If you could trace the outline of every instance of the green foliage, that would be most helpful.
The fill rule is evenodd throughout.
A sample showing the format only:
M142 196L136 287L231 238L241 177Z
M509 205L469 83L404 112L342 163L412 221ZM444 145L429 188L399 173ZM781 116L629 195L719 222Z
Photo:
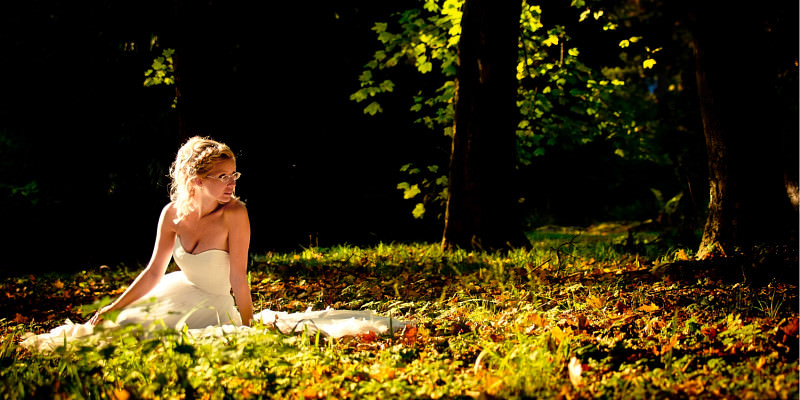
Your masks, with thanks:
M631 63L626 70L615 67L591 68L584 62L580 49L573 45L570 32L575 26L542 23L542 7L524 2L520 19L521 34L519 41L517 76L519 83L517 102L520 113L518 128L518 161L521 166L529 165L551 147L574 148L599 140L614 142L618 157L647 158L657 154L647 136L652 134L648 112L654 103L652 95L631 79L640 77L642 68L650 68L655 61L648 58L639 68ZM452 137L456 83L457 49L460 38L461 0L420 0L421 7L399 12L391 23L379 22L372 28L383 48L375 52L359 77L361 88L350 96L352 101L369 102L363 110L371 116L383 111L377 97L394 91L396 85L418 88L410 109L420 115L415 121L432 130ZM590 9L588 2L573 2L575 21L607 21L599 32L615 30L618 24L607 18L602 9ZM392 81L390 71L400 68L417 72L417 80ZM437 208L442 208L442 199L438 185L431 185L433 190L426 195L439 201ZM628 51L642 38L633 36L618 45ZM404 198L414 198L405 191Z
M59 324L50 310L74 309L109 292L117 292L138 273L123 267L75 274L8 278L1 281L0 318L0 395L4 398L64 397L71 398L316 398L454 398L458 397L541 398L796 398L798 394L798 337L797 284L777 281L761 286L699 273L678 280L658 278L649 273L654 264L688 259L687 249L632 253L615 244L626 235L598 225L593 231L576 232L569 229L540 230L532 234L533 249L494 253L459 250L445 251L435 244L382 244L369 248L345 246L306 249L292 253L268 253L255 256L249 270L256 307L290 311L318 308L374 309L382 314L416 322L416 326L393 336L364 335L336 340L305 334L286 336L260 325L250 332L233 332L220 337L195 337L187 333L167 330L143 337L134 328L107 332L68 348L45 354L27 352L16 345L23 333ZM26 321L26 314L41 322Z
M175 85L174 66L173 61L174 49L167 48L162 51L162 55L154 59L150 68L145 73L144 87L150 87L163 85L166 86L171 86ZM173 100L171 107L174 108L177 106L177 95Z
M145 87L164 85L170 86L175 84L173 60L174 49L164 49L162 52L162 56L155 58L150 69L145 72L145 76L147 77L144 82Z
M350 99L357 102L370 101L363 111L371 116L383 111L376 96L394 91L395 84L391 78L391 71L399 69L416 71L419 80L401 82L408 87L414 87L417 94L413 96L410 110L418 114L417 122L434 131L440 131L451 137L454 113L455 81L457 58L457 48L461 31L461 0L426 0L420 2L421 8L410 9L395 14L396 21L376 23L372 28L383 48L375 52L359 77L361 88L351 95ZM445 198L442 193L446 188L446 173L437 175L433 173L408 186L422 190L424 201L416 203L413 213L415 218L422 218L427 209L443 210ZM405 198L411 198L405 188L406 183L401 183Z
M448 176L439 174L439 167L436 165L430 165L423 169L413 167L413 164L407 164L401 167L400 171L408 173L410 179L418 183L401 182L397 186L398 190L403 190L404 199L413 199L422 193L422 198L420 202L416 204L412 214L415 218L422 218L426 211L426 206L432 206L438 210L442 210L447 198L447 188ZM437 217L441 218L441 211Z

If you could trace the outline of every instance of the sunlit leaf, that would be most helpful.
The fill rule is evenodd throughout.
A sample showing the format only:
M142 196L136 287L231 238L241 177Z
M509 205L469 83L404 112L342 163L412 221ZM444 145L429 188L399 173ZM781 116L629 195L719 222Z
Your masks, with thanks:
M374 115L383 111L379 103L375 102L371 102L364 110L364 113L372 115Z
M421 192L419 188L419 185L415 184L404 189L404 196L403 194L404 199L410 199L416 196Z
M425 212L426 211L424 206L422 203L418 203L413 210L412 213L413 217L418 219L423 217Z
M550 46L555 45L559 43L559 39L558 36L554 35L549 35L549 37L541 43L544 45L549 47Z

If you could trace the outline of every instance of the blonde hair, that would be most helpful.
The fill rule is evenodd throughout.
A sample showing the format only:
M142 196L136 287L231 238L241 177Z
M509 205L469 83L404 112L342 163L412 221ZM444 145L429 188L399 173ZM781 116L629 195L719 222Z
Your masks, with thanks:
M174 221L176 223L194 210L196 206L193 201L196 187L192 182L194 178L203 176L211 170L218 161L229 159L236 160L233 151L226 145L206 137L195 136L189 139L179 150L175 160L170 168L170 198L178 212Z

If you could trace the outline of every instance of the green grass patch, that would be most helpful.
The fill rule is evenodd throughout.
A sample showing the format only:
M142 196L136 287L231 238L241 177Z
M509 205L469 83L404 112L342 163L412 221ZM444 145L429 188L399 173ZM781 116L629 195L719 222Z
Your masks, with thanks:
M539 231L531 234L533 249L496 253L459 250L446 252L431 244L384 244L369 248L345 246L253 255L249 271L255 307L289 312L329 306L340 309L373 309L382 314L417 322L415 327L393 336L331 339L305 334L287 336L262 326L255 332L200 339L184 332L166 331L142 339L129 330L114 331L53 353L32 353L17 346L23 332L42 332L62 323L64 318L84 322L81 306L120 293L139 271L122 266L64 275L21 276L0 280L0 330L0 395L4 398L56 397L79 398L588 398L798 398L798 282L777 279L754 281L741 274L714 274L705 270L675 275L650 273L657 264L685 260L692 254L688 249L666 249L644 233L634 237L614 231Z

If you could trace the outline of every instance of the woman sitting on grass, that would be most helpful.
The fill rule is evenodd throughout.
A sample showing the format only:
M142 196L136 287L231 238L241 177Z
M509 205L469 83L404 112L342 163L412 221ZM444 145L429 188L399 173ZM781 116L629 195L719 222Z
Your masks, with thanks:
M171 168L170 203L165 206L160 215L153 254L147 266L118 298L98 311L87 323L78 325L68 322L48 333L29 337L22 344L27 347L52 348L74 339L92 334L96 325L102 323L107 327L136 324L148 327L154 324L174 329L202 329L211 326L250 326L254 316L247 271L250 236L250 224L245 204L234 195L240 173L236 171L236 159L230 148L225 144L205 138L193 137L181 147ZM404 323L380 317L369 311L343 311L329 310L289 314L265 310L254 317L281 330L301 331L307 322L312 329L321 329L324 333L339 336L368 331L383 333L388 327L401 328ZM165 274L172 257L181 270Z
M109 313L120 309L117 323L146 323L160 319L169 327L181 328L183 323L191 328L223 323L250 325L253 309L246 271L250 238L250 227L246 206L234 194L237 180L241 175L236 169L235 157L229 146L212 140L194 137L180 149L170 171L171 180L170 195L172 201L163 208L158 224L155 246L150 262L121 296L107 306L99 310L89 321L95 326ZM172 255L181 270L164 275ZM158 299L156 304L150 304L150 298ZM239 309L234 308L234 298ZM232 288L234 297L229 295Z

